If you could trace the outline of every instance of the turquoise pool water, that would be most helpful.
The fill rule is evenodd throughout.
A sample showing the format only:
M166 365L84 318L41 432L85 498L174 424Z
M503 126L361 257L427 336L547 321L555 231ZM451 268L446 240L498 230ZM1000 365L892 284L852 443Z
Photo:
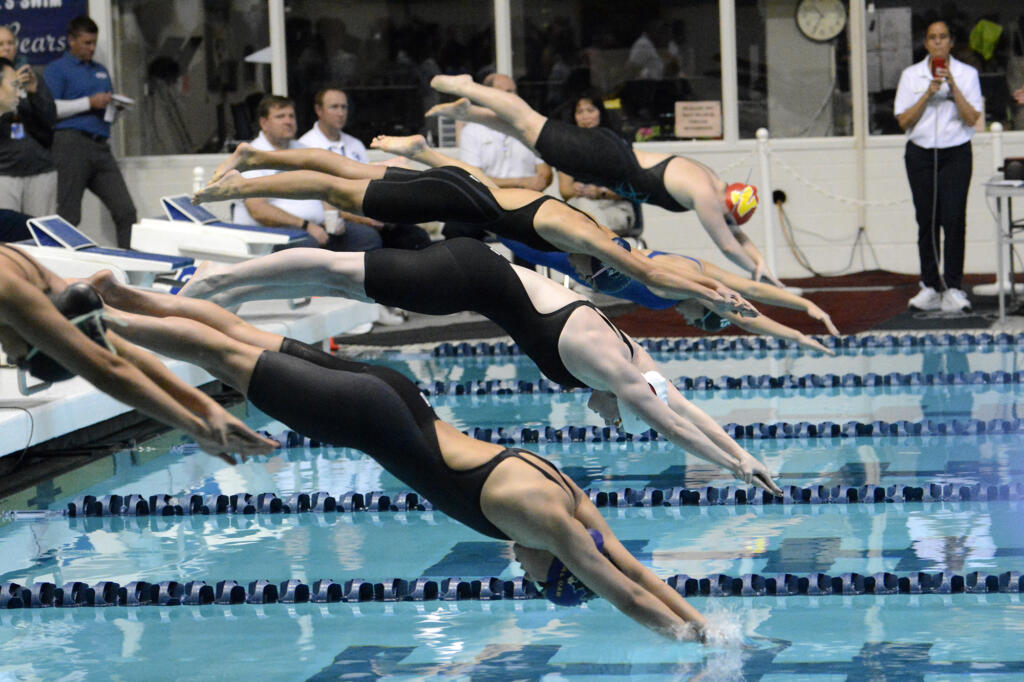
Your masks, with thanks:
M154 679L258 677L262 679L515 679L674 678L786 680L1024 678L1024 610L1018 593L724 597L692 597L692 602L724 627L754 637L755 651L665 642L597 600L582 608L558 608L538 600L308 603L25 609L0 611L0 676L21 679ZM19 517L0 526L0 582L180 581L318 580L517 577L508 545L476 534L433 511L115 518ZM891 573L899 575L1024 572L1024 500L750 506L618 507L601 510L625 545L660 576ZM777 471L782 485L1004 485L1024 482L1024 457L1019 434L748 440L743 445ZM152 459L120 452L103 478L73 492L42 485L31 498L37 507L58 510L85 494L184 494L402 491L404 485L353 450L305 446L230 467L215 458L180 447ZM687 394L720 422L1018 419L1018 384L697 391ZM706 353L702 359L673 353L659 356L669 377L847 373L1017 371L1014 348L978 348L970 350L850 351L835 360L796 353ZM539 443L530 446L556 462L583 487L602 490L732 485L736 481L661 441L642 443ZM462 427L600 425L585 408L585 392L557 394L441 396L431 399L441 416ZM389 355L381 359L424 381L538 380L536 369L516 357L458 359ZM276 434L284 427L251 410L248 423Z

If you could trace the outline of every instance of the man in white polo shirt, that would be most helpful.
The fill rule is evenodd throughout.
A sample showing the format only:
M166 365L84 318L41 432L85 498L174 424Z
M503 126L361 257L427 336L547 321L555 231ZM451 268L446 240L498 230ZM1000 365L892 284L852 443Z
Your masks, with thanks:
M314 103L317 121L298 141L301 146L329 150L361 163L369 163L366 147L359 139L344 132L350 109L347 93L338 88L325 88L316 93ZM338 211L346 232L361 233L370 230L376 231L384 247L391 248L414 249L424 248L430 244L430 238L426 231L415 225L385 224L367 217L344 211Z
M458 143L460 160L480 168L497 186L505 188L524 188L543 192L552 181L552 169L531 150L516 139L488 127L475 123L466 123L460 130ZM450 222L445 225L443 233L446 238L462 236L482 239L486 233L477 225ZM516 85L513 79L503 74L493 73L484 78L483 84L506 92L516 93Z
M953 42L947 22L935 21L927 27L924 44L929 56L903 70L897 90L893 109L899 124L906 133L905 163L912 194L919 231L918 240L921 277L921 291L909 301L909 308L920 310L941 310L945 312L967 312L972 307L962 287L965 240L966 201L972 170L971 138L983 107L979 77L976 69L953 58L950 53ZM940 249L938 235L940 228L944 234L943 273L939 273Z

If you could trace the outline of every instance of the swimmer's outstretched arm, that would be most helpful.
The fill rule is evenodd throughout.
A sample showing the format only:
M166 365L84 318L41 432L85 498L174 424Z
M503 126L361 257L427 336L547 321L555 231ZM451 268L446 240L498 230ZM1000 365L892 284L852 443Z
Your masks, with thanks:
M812 318L824 324L830 334L839 336L839 331L832 322L830 316L818 306L811 301L778 286L770 285L736 276L706 261L702 261L705 273L727 285L741 294L756 301L802 311Z
M590 501L576 488L576 497L581 500L571 515L567 513L565 491L556 486L534 487L523 486L518 495L504 494L494 499L486 495L481 500L485 516L522 546L544 550L559 558L570 571L592 590L633 620L667 638L680 641L701 639L706 620L677 593L673 596L669 588L635 561L616 539L610 528ZM604 535L607 556L596 548L587 527L597 530Z
M763 258L746 236L738 228L730 229L724 217L722 200L714 190L702 192L694 198L693 209L708 234L722 253L737 266L751 273L752 278L759 278L765 271Z
M755 334L771 336L777 338L794 341L801 347L807 350L816 351L831 356L835 356L835 352L823 345L812 337L788 326L782 324L761 313L755 317L749 317L743 318L730 312L722 315L738 326Z
M0 271L0 320L27 342L109 395L159 421L189 434L203 449L215 454L227 451L249 454L269 453L276 444L255 434L211 399L179 379L154 358L128 344L108 330L108 338L120 355L115 355L92 341L60 314L43 293L20 278Z

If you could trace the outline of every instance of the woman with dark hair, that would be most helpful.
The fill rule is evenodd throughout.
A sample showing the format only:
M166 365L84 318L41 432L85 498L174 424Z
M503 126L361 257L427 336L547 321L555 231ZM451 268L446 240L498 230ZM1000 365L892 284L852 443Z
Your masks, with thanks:
M558 185L561 196L567 203L591 215L598 222L618 234L629 231L636 222L636 212L639 208L607 187L579 181L563 170L558 169ZM576 97L572 112L572 118L575 125L581 128L605 128L617 134L618 132L611 123L601 97L594 91L588 91Z
M117 309L114 314L125 336L156 351L197 364L246 395L260 410L305 435L333 445L360 449L448 515L488 537L515 542L513 549L530 579L538 582L545 597L559 605L575 605L599 595L631 618L661 635L677 640L705 639L706 619L676 592L629 553L582 490L553 464L531 451L478 441L439 419L412 381L392 369L342 359L297 341L258 330L213 303L124 287L102 273L90 280Z

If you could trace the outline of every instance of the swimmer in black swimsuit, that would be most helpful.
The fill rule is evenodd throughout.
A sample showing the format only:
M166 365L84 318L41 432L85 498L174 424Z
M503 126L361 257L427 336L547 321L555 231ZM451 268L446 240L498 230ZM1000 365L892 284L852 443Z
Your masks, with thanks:
M91 325L75 326L54 304L69 299L69 283L41 265L18 247L2 244L0 248L0 343L9 359L49 380L61 380L77 374L109 395L163 423L184 431L209 453L236 452L254 454L270 452L276 444L252 431L206 394L183 382L152 355L128 343L112 330L100 331Z
M579 487L548 461L534 453L475 440L438 418L412 382L393 370L340 359L312 347L253 328L240 319L209 302L131 289L101 276L92 280L108 301L133 314L116 313L127 337L158 352L197 364L246 395L258 408L303 434L338 446L353 447L365 452L451 517L490 537L516 542L513 548L529 579L544 580L544 595L558 604L572 605L599 594L642 625L672 639L703 639L706 620L675 591L639 562L620 543L603 517Z
M333 295L374 302L427 314L447 314L468 310L483 314L504 328L549 378L565 386L594 388L597 401L609 398L644 423L676 445L730 471L742 480L778 492L767 469L730 437L717 423L669 384L661 396L652 391L648 374L661 375L651 356L582 296L535 272L513 265L479 241L462 238L437 243L420 251L382 249L369 252L329 252L318 249L292 249L231 265L208 264L201 267L178 295L207 299L229 308L248 300ZM618 415L609 415L603 401L597 411L614 422Z
M613 240L617 235L594 222L589 216L552 197L531 190L497 188L481 173L474 177L468 165L461 168L443 164L423 172L358 163L336 153L315 149L263 151L244 143L215 171L212 183L192 197L196 203L254 197L317 198L345 210L357 210L379 221L413 223L434 220L452 220L478 224L498 234L547 251L557 250L588 255L618 272L622 287L630 277L642 282L654 291L681 300L695 297L716 310L752 316L757 313L751 305L719 282L704 276L672 273L633 255ZM293 170L259 178L243 178L237 171L258 169ZM412 145L418 138L398 138Z
M709 236L730 260L750 273L756 282L763 278L782 286L767 268L761 255L739 226L751 218L757 205L756 187L739 183L726 184L711 169L692 159L666 154L635 150L624 140L605 128L584 128L543 117L517 95L476 84L469 75L451 76L440 75L432 78L433 89L462 98L455 102L433 106L426 115L441 115L458 120L480 123L514 137L533 149L547 163L581 181L609 187L618 195L634 200L648 202L671 211L694 210Z

